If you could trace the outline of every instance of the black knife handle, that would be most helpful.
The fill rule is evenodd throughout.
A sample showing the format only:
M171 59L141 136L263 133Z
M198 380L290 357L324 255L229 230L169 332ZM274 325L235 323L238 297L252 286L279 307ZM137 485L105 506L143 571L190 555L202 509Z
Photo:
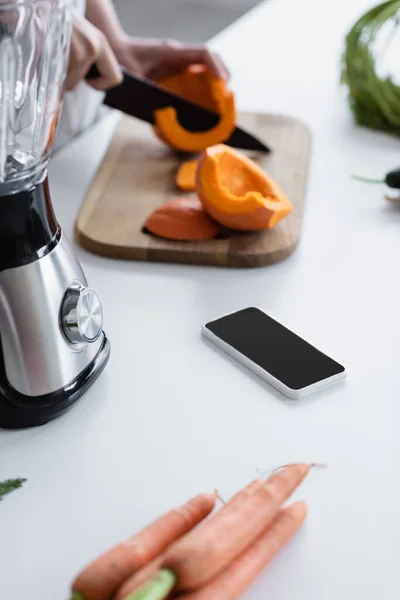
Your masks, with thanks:
M90 68L85 77L85 79L98 79L102 76L96 64L93 64Z

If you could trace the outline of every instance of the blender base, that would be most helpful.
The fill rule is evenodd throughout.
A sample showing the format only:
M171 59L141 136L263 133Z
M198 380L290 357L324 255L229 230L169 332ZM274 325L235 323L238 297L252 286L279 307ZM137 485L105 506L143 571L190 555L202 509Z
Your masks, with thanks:
M3 380L0 384L0 428L7 429L20 429L43 425L60 416L70 408L95 382L107 364L110 353L110 343L104 333L104 340L94 360L66 387L49 394L38 397L29 397L18 392L8 384L4 384L5 378L5 373L0 374Z

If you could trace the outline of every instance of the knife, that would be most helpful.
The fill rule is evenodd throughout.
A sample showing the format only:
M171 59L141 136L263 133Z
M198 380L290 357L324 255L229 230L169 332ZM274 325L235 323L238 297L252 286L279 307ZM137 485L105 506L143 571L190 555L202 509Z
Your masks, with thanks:
M106 92L103 104L134 117L146 121L151 124L155 124L154 111L171 106L176 110L180 124L186 129L192 132L198 132L205 131L216 126L220 118L219 114L187 100L182 97L171 92L150 80L128 72L122 68L124 78L122 83L112 88ZM239 127L235 128L229 139L223 142L230 146L243 149L270 153L270 148L251 134ZM92 66L86 75L86 79L98 79L101 75L95 64Z

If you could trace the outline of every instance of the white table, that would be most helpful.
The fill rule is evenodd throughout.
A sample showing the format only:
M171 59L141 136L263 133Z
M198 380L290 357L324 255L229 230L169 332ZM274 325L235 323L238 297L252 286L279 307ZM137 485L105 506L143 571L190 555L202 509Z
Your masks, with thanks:
M309 501L310 513L306 527L244 596L250 600L399 600L398 542L400 531L400 481L399 318L400 212L386 205L381 188L351 181L351 173L379 176L399 163L399 140L354 127L339 81L338 63L345 31L356 16L369 5L363 0L326 4L318 0L270 0L215 38L212 46L224 55L233 73L232 83L240 109L285 112L305 120L313 131L313 151L304 227L300 247L288 261L262 270L229 270L112 261L76 249L91 284L99 291L104 304L107 331L112 341L112 361L95 387L68 414L47 426L29 431L0 433L0 479L25 475L29 482L0 505L0 597L9 600L53 600L66 598L69 580L84 563L166 510L199 492L218 488L226 498L262 469L297 460L328 463L328 470L313 472L297 496ZM349 374L347 381L305 401L285 402L266 386L200 341L200 326L206 320L249 305L259 306L345 364ZM114 114L54 159L50 172L55 209L67 235L72 236L74 217L111 136L116 118Z

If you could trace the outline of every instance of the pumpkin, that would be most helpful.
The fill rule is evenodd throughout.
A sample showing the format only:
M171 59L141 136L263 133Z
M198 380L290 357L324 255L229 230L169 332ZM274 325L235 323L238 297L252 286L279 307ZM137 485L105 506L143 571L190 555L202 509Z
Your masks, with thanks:
M219 113L221 117L216 126L204 132L190 132L180 125L176 111L173 107L168 107L155 111L155 132L165 142L175 149L186 152L199 152L207 147L227 140L235 128L236 118L235 102L233 93L227 89L225 81L214 76L205 65L191 65L181 73L158 81L159 84L187 99Z
M52 147L57 130L59 120L60 112L60 108L59 108L53 118L50 124L48 137L45 149L45 153L46 152L50 151L51 147Z
M206 212L220 224L232 229L253 231L262 230L273 227L287 215L291 212L293 207L283 191L274 180L265 173L255 162L229 147L222 144L207 148L201 155L196 175L196 190Z
M218 103L213 93L212 87L210 84L211 81L219 81L204 64L193 64L188 66L185 70L171 76L158 80L157 83L172 92L183 97L188 100L211 110L217 111L218 107Z
M183 241L196 241L210 239L214 238L218 234L220 229L219 225L210 218L206 213L200 201L196 198L177 198L166 203L157 208L148 218L145 224L145 229L154 235L172 240Z
M177 187L183 190L188 191L194 191L196 186L195 179L196 181L196 173L198 162L198 160L190 160L182 163L179 168L176 175L176 183Z

